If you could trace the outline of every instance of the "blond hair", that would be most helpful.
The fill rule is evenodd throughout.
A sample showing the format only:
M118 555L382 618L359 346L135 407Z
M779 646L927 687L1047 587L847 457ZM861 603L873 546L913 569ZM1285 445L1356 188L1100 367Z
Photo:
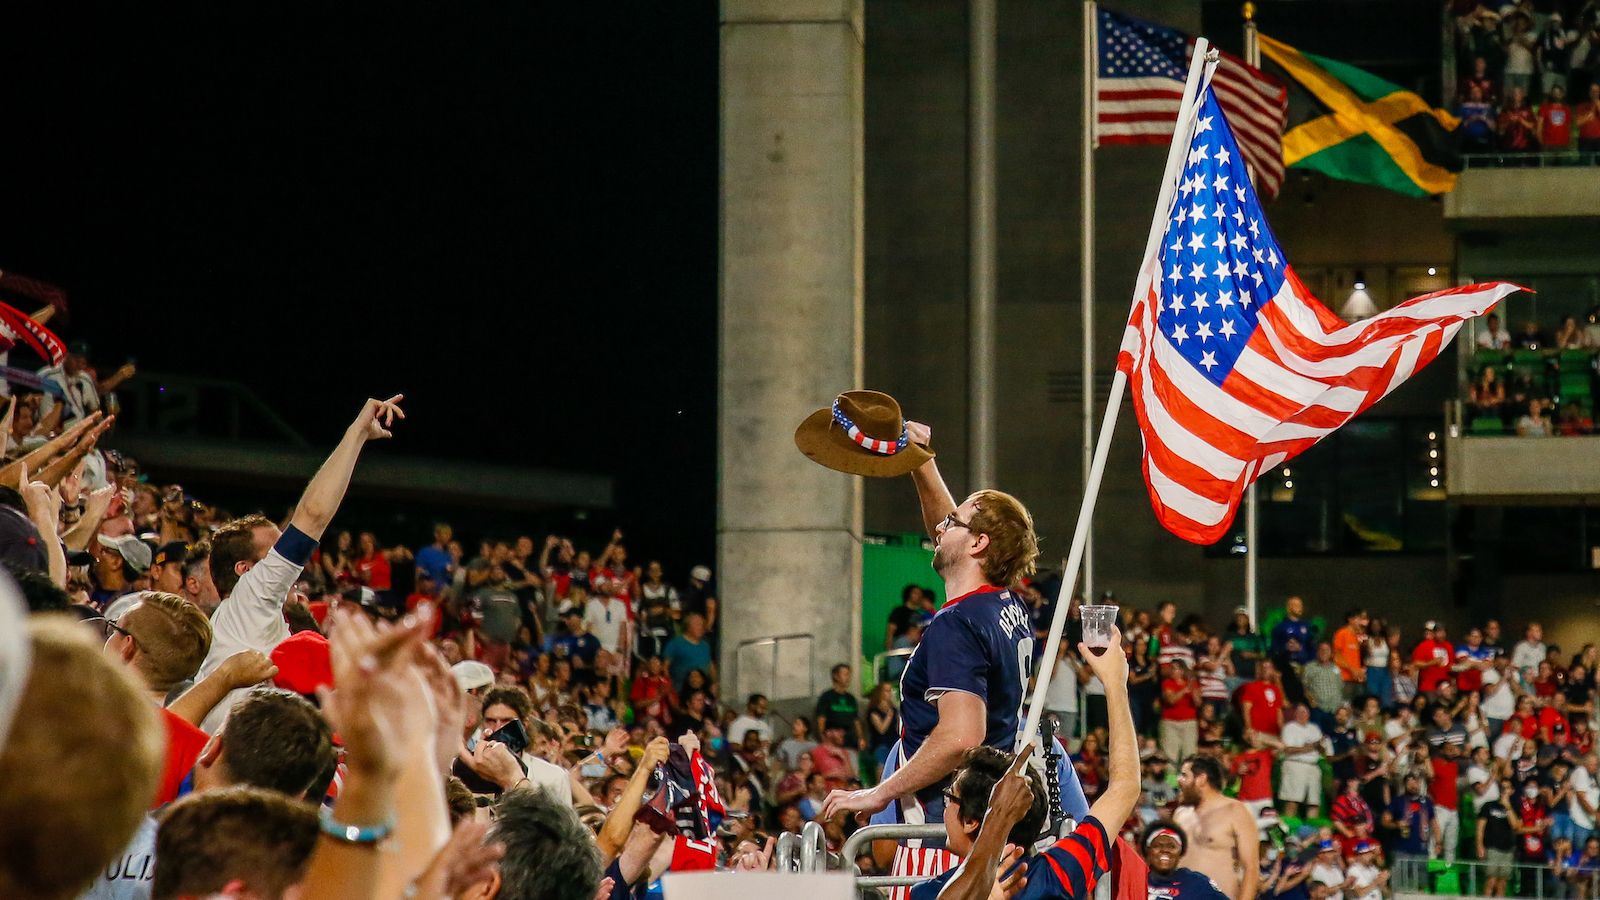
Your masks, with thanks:
M1038 553L1038 544L1031 515L1021 502L1011 495L997 490L987 489L975 492L971 498L977 506L970 523L972 531L989 536L989 546L980 559L980 565L986 579L992 584L1003 587L1012 587L1035 572Z
M213 638L212 625L204 612L191 602L174 594L157 591L145 591L139 603L124 617L139 648L138 667L151 690L165 691L190 678L197 672L209 652Z
M125 847L155 798L163 759L164 734L151 703L129 673L106 658L81 624L65 615L42 614L28 622L34 661L11 734L0 757L0 897L25 897L43 900L78 897Z

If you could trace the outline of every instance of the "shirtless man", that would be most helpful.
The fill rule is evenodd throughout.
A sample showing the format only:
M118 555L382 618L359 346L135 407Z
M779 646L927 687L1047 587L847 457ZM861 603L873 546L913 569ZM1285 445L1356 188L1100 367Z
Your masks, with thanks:
M1198 755L1183 761L1179 778L1179 805L1172 818L1190 837L1181 865L1209 877L1226 896L1248 898L1256 897L1260 877L1258 834L1255 819L1243 802L1223 795L1224 776L1221 764L1213 757Z

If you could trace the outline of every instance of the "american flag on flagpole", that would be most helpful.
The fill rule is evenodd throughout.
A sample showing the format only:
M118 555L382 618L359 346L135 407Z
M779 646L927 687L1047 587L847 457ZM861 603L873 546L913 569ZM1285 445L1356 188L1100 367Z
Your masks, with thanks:
M1435 358L1468 318L1482 314L1520 287L1502 282L1461 287L1421 296L1358 323L1346 323L1312 296L1294 273L1265 220L1213 81L1201 85L1191 121L1178 124L1176 139L1186 141L1187 151L1159 241L1142 267L1117 366L1128 378L1144 444L1143 470L1156 515L1166 529L1194 543L1211 543L1225 535L1246 487L1262 472L1293 458L1370 406Z
M1098 12L1095 123L1097 141L1104 143L1139 144L1165 144L1170 140L1183 94L1186 74L1196 40L1183 32L1099 8ZM1213 85L1224 111L1237 135L1246 160L1254 169L1257 181L1267 197L1276 197L1284 177L1282 141L1286 115L1287 89L1280 81L1228 54L1221 54Z

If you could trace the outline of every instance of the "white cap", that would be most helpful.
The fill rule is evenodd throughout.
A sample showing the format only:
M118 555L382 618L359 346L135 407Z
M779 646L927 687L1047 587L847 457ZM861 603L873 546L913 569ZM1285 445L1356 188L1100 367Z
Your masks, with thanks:
M711 569L703 565L697 565L690 569L690 577L695 580L702 582L709 582L712 576Z
M460 689L464 691L469 691L489 687L494 683L494 674L492 669L484 663L474 660L464 660L453 665L451 671Z

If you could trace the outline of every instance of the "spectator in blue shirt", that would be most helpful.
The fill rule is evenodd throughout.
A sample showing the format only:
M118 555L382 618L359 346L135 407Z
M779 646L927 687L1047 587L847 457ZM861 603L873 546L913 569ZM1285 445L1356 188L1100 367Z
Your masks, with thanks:
M703 670L715 681L716 673L712 659L711 644L706 638L705 619L699 612L689 612L684 616L684 632L668 641L662 654L675 687L681 693L686 678L691 671Z
M1400 830L1394 846L1396 859L1426 860L1439 842L1439 829L1432 798L1424 791L1422 776L1414 772L1406 775L1404 782L1405 792L1394 798L1383 815L1383 826Z
M1304 614L1304 602L1299 596L1290 596L1285 604L1286 618L1273 629L1271 648L1273 655L1286 654L1292 662L1303 664L1315 658L1316 648L1311 625L1302 618Z
M428 574L436 584L445 587L453 583L454 563L448 548L454 534L451 525L441 522L434 525L434 542L415 553L415 566L419 572Z

